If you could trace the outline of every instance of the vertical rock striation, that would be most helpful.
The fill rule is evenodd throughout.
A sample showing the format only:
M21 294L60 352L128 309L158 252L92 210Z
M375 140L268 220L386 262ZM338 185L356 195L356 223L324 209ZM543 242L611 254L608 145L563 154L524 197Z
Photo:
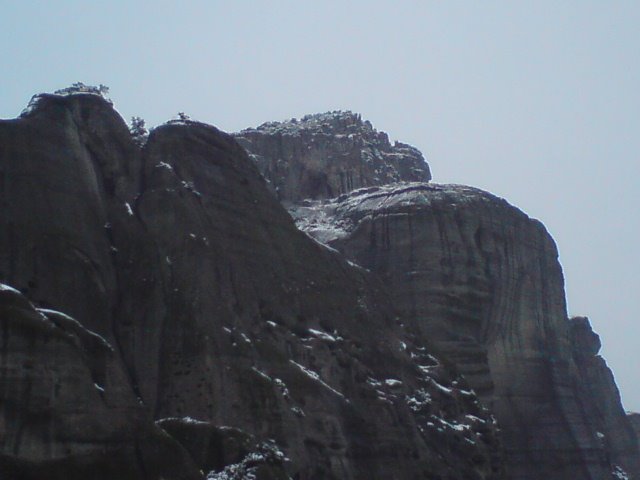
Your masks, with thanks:
M554 244L542 225L496 197L469 187L416 184L406 184L360 190L333 201L298 207L292 210L301 227L325 241L356 263L379 274L406 319L425 337L431 340L440 354L454 362L496 417L503 431L510 475L518 479L549 478L605 478L612 471L589 417L585 414L577 388L578 372L573 360L564 296L562 274Z
M622 408L620 396L612 373L605 361L598 353L601 347L600 337L592 330L588 319L584 317L574 317L570 319L571 336L573 348L573 357L579 372L579 384L582 403L592 424L597 430L597 435L615 467L620 468L632 478L638 478L640 474L640 458L638 444L638 436L632 417L628 417Z
M112 388L142 402L142 412L180 440L185 447L162 455L168 463L182 455L189 461L174 464L217 469L211 478L225 478L225 470L242 469L261 478L278 478L282 470L253 465L254 454L284 462L289 474L296 479L423 478L464 479L503 479L501 449L493 419L454 370L431 355L425 342L403 324L379 280L301 233L270 191L254 165L233 138L210 126L190 121L173 122L155 129L141 149L133 142L122 119L99 95L40 95L21 118L0 123L0 281L16 286L39 306L66 312L112 345L111 362L120 375ZM251 452L225 466L210 459L230 458L219 452L202 451L202 445L218 445L215 428L223 425L238 428L264 442L271 438L284 452ZM91 385L77 393L77 403L87 409L100 402L99 390ZM44 426L34 423L42 448L67 455L58 437L42 437ZM60 370L51 374L57 383L73 382L66 374L77 360L60 356ZM3 453L33 459L30 450L8 445ZM31 424L31 411L18 407L10 416ZM79 428L93 429L90 416L75 417ZM31 340L27 337L14 348L18 359ZM149 470L144 478L158 478L166 473ZM104 423L106 435L121 423ZM103 478L125 478L107 470ZM11 392L2 390L0 402L10 398ZM31 402L29 390L25 390L23 406ZM203 427L191 428L187 416ZM2 456L0 467L11 463Z
M399 183L394 179L320 201L313 188L300 191L283 199L300 228L322 242L337 249L350 260L380 276L405 321L415 328L421 338L428 338L439 355L452 361L496 416L503 430L510 478L523 479L615 478L623 470L632 478L640 476L638 444L625 417L610 371L596 352L581 348L585 338L577 333L577 321L568 322L562 273L555 244L542 225L501 199L479 190L464 186ZM301 146L288 156L280 154L301 140L282 135L274 128L263 131L259 142L243 142L255 160L281 158L282 168L296 164L323 165L322 160L308 160ZM339 149L318 135L312 148L330 158L338 157ZM273 181L273 170L263 169L264 174Z

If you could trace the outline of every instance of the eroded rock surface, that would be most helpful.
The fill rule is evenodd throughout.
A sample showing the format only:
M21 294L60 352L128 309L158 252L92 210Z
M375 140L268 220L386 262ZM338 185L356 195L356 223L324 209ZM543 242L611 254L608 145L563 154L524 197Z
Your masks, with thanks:
M620 464L635 479L639 449L631 436L602 443L602 429L626 428L619 397L590 335L577 335L567 318L562 273L554 243L542 225L495 196L470 187L406 183L358 190L332 200L301 202L290 209L300 228L335 248L357 264L379 274L402 314L423 337L431 339L438 353L454 362L496 417L503 430L510 478L521 479L609 478ZM581 388L582 382L596 382L590 395ZM602 410L598 421L591 415Z
M596 433L614 466L613 470L619 469L625 472L631 478L640 478L640 459L637 432L634 428L632 419L627 416L622 407L620 395L612 373L605 361L598 353L601 347L600 338L592 329L588 319L584 317L574 317L570 319L573 357L579 372L579 385L581 392L582 402L592 425L597 429Z
M286 463L287 473L296 479L423 478L462 479L503 479L501 448L493 420L455 370L438 360L412 328L406 328L378 280L300 232L270 191L254 165L233 138L198 122L174 122L155 129L141 150L131 138L123 121L99 95L43 96L21 118L0 123L0 280L17 286L39 306L66 312L112 344L113 365L120 373L118 388L141 400L148 418L189 417L211 425L236 427L262 441L273 439L291 461ZM85 391L78 391L76 403L93 406ZM64 448L55 437L41 442L53 450ZM60 381L72 381L62 374L73 366L62 357ZM183 443L202 470L202 459ZM17 409L15 414L30 419L30 412ZM237 468L253 468L241 458ZM103 478L123 478L107 471ZM88 392L100 399L93 384ZM91 418L75 418L79 426ZM34 434L45 435L36 424Z
M359 114L337 111L307 116L282 122L270 122L253 129L247 129L234 135L240 144L246 148L281 201L299 201L305 199L331 198L358 188L386 184L401 181L428 181L432 178L429 167L419 151L409 145L398 142L391 144L386 133L375 130L370 122L362 120Z
M633 428L637 438L640 439L640 414L636 412L627 412L627 418L629 421L632 427Z
M312 187L280 196L300 228L321 242L336 248L351 261L379 275L404 319L423 338L428 338L441 356L452 361L496 416L504 431L510 477L518 479L621 478L640 478L638 441L623 411L613 378L603 359L597 355L600 346L586 319L567 320L563 281L555 244L542 225L501 199L477 189L456 185L430 185L423 183L396 183L410 178L385 177L375 182L344 186L318 195ZM319 130L315 122L312 128L292 122L271 124L237 134L266 177L277 184L289 170L321 169L320 175L331 176L336 168L323 155L341 166L334 143L342 141L341 131L326 128L326 135L310 135L306 132ZM358 144L353 145L352 157L357 157ZM304 142L315 155L307 156Z
M201 476L188 455L177 442L153 424L150 417L133 393L115 358L112 347L100 336L83 328L77 321L59 312L37 309L18 291L0 283L0 479L116 479L162 478L180 480L196 480Z

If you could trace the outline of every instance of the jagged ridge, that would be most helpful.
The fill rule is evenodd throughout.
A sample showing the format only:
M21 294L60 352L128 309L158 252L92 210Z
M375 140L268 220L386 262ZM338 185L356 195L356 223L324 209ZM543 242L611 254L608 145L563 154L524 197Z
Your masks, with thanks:
M280 200L285 201L297 201L306 198L329 198L362 187L386 184L399 181L429 181L431 177L430 170L421 153L414 147L398 142L391 144L386 133L375 130L370 122L362 120L360 115L349 112L336 111L322 114L308 115L299 120L293 119L283 122L268 122L254 129L247 129L234 135L252 157Z

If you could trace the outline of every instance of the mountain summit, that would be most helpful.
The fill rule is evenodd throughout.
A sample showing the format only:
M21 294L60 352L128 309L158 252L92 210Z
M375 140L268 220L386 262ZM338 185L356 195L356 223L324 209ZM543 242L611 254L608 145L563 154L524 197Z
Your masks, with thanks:
M244 130L235 135L236 140L248 151L280 200L285 201L298 201L308 198L317 199L334 197L361 187L381 185L402 181L429 181L431 177L430 169L420 152L412 146L397 142L391 144L387 134L374 129L369 121L363 121L360 115L347 111L334 111L281 122L267 122L256 128Z

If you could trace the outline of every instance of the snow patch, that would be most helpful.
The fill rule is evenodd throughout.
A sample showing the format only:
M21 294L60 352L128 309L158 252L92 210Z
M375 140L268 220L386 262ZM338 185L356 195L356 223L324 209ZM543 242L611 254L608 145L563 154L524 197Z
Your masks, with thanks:
M612 474L613 478L619 480L629 480L628 474L619 466L618 465L614 465L614 470L613 468Z
M18 290L12 287L5 284L0 283L0 291L7 291L19 294L22 294Z
M163 168L173 172L173 167L169 164L165 162L158 162L160 163L156 164L155 168Z
M420 389L415 392L413 396L406 396L405 400L409 408L415 413L417 413L421 411L431 403L432 399L430 395L425 389Z
M309 333L310 333L320 339L325 340L331 342L335 342L336 338L331 335L321 331L313 329L308 329Z
M432 384L439 390L449 395L451 395L453 391L453 390L442 385L437 382L432 378L430 378Z
M343 394L329 385L321 379L320 375L312 370L309 369L298 363L293 360L288 361L299 369L306 375L313 380L317 382L338 396L344 399L349 402Z
M402 385L403 383L402 381L395 379L387 379L383 382L388 386L391 387L397 387Z

